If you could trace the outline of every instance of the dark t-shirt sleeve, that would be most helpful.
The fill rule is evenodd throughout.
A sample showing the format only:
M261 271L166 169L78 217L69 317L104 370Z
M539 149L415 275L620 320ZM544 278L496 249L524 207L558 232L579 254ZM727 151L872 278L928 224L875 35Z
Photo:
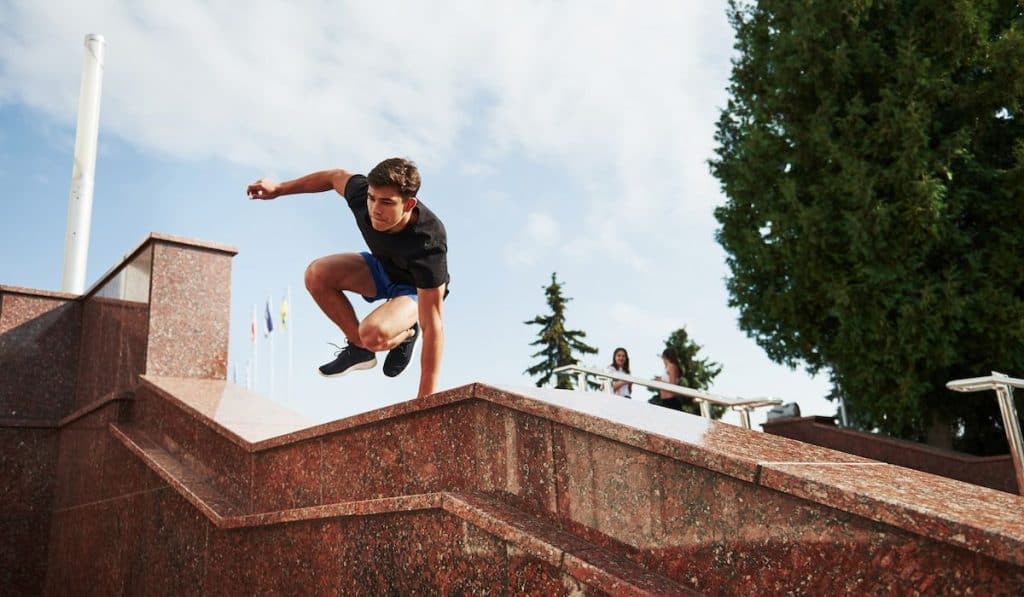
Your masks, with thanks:
M355 174L350 177L345 187L344 196L350 208L355 212L365 211L368 191L368 183L366 177L360 174Z

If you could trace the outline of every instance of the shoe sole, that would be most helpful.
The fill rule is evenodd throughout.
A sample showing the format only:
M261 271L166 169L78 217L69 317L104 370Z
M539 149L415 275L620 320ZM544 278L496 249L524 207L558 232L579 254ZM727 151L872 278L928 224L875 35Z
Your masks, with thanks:
M396 377L402 373L408 366L408 362L405 367L398 371L383 371L383 374L387 377L392 378Z
M349 368L337 373L331 374L326 374L318 370L318 371L322 377L332 378L344 376L348 373L353 371L370 369L376 366L377 362L376 358L350 366Z

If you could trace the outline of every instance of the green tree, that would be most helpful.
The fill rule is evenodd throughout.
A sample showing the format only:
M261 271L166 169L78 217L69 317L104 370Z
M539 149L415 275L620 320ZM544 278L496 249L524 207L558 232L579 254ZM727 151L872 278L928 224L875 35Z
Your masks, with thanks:
M550 285L544 288L551 314L545 316L539 315L524 323L528 325L540 325L541 329L536 340L529 345L542 347L531 357L541 357L540 361L527 369L526 373L532 376L540 375L535 385L540 387L549 382L555 368L567 365L572 365L578 362L573 356L574 351L581 354L597 354L597 349L586 344L581 340L587 335L583 331L566 329L565 320L565 312L566 304L573 299L562 296L562 286L557 282L556 273L552 273ZM557 375L557 389L574 389L574 383L572 375Z
M689 337L685 327L673 331L664 342L664 349L673 349L678 357L681 371L681 377L678 385L699 390L708 390L713 380L722 372L722 365L712 361L708 358L698 356L702 348ZM682 398L682 410L694 414L700 414L699 406L690 399ZM712 417L716 419L721 418L725 411L724 407L712 405ZM658 398L659 394L655 392L652 398Z
M737 37L729 100L718 121L716 157L710 164L728 200L715 214L721 226L716 237L728 254L730 305L740 309L740 326L777 362L829 372L855 426L983 454L1007 450L1000 419L993 396L963 396L943 389L947 380L988 374L992 369L1024 375L1024 126L1021 109L1024 96L1024 11L1013 0L869 0L763 1L753 4L732 0L728 12Z

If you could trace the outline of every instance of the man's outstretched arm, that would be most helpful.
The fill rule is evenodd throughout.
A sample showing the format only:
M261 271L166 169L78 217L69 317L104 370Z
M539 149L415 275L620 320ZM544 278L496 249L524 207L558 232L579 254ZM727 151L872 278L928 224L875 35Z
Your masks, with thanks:
M422 398L435 392L439 375L444 343L444 333L442 309L445 286L432 289L417 289L418 301L418 318L422 329L423 341L421 357L421 373L419 389L417 397Z
M251 199L262 200L269 200L283 195L324 192L333 189L339 194L343 195L346 186L352 175L343 169L331 169L312 173L292 180L279 183L264 177L247 186L247 194Z

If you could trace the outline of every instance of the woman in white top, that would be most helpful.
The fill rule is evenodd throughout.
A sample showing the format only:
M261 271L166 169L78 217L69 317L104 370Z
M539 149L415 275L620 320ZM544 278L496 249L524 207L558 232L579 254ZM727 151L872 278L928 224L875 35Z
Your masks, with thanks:
M629 357L625 348L620 347L615 349L612 362L608 369L609 371L627 374L630 374ZM612 380L612 388L614 394L628 399L631 398L631 383L626 381L616 380Z

